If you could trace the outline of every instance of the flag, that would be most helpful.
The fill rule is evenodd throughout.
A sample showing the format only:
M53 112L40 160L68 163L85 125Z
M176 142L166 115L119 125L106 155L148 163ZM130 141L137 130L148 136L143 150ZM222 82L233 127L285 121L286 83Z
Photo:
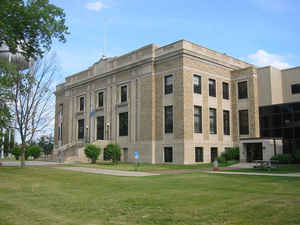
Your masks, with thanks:
M92 117L94 115L95 111L94 111L91 103L90 112L90 117Z

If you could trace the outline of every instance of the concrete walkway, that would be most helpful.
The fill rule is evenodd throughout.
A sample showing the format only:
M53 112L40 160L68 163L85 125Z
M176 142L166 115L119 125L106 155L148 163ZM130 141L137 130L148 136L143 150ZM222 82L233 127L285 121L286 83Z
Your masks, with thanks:
M217 174L222 174L239 175L243 175L260 176L271 176L288 177L300 177L300 173L292 173L284 174L268 173L262 173L246 172L230 172L214 171L204 171L202 172Z
M62 164L54 162L46 161L25 161L25 166L47 166L60 165ZM3 167L4 166L20 166L21 161L0 161Z
M120 176L125 176L138 177L151 176L160 175L158 174L143 172L128 171L112 170L101 169L82 167L52 167L55 168L67 170L82 172L88 173L99 174L111 175Z

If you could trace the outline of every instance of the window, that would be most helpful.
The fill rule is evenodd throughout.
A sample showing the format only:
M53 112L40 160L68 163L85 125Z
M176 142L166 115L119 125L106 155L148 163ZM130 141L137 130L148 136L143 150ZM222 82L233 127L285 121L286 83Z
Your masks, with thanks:
M196 147L195 150L195 162L203 162L203 148L201 147Z
M298 84L292 84L291 87L292 94L300 94L300 83L296 83Z
M211 162L213 162L217 159L218 155L218 149L216 147L212 147L214 148L211 148Z
M97 140L104 140L104 116L99 116L101 117L97 117Z
M217 132L217 128L216 113L216 109L212 108L209 109L210 125L210 134L216 134Z
M216 81L213 79L209 79L209 96L216 97Z
M173 93L173 75L167 75L169 76L165 76L165 95Z
M201 77L198 75L194 75L193 80L194 93L201 94Z
M104 92L99 92L98 95L98 107L103 107L104 103Z
M125 85L126 86L121 86L121 102L127 102L127 86Z
M197 133L202 133L202 110L201 106L194 106L194 132Z
M84 137L84 119L80 119L79 121L78 119L78 139L83 139Z
M244 82L239 82L238 85L238 97L239 99L243 99L248 98L248 90L247 81L242 81Z
M173 106L165 106L165 133L173 133Z
M80 97L79 104L79 109L80 111L84 111L84 97Z
M223 121L224 135L230 135L230 115L229 111L225 110L223 112Z
M123 112L125 113L120 113L119 116L119 136L128 136L128 112Z
M173 152L172 147L165 147L164 150L164 161L167 162L173 162Z
M223 99L229 99L229 84L225 82L222 83L223 87Z
M239 127L240 135L248 135L249 133L249 129L248 114L248 110L240 110L239 113Z

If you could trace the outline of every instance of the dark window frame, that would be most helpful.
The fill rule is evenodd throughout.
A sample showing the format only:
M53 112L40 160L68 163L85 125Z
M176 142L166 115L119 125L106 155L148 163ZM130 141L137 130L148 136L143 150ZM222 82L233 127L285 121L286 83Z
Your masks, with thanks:
M165 95L172 94L173 92L173 80L174 82L173 77L173 75L171 74L164 77L164 91ZM171 81L171 84L167 84L168 79L171 79L172 83Z
M225 82L222 82L223 97L223 99L229 100L229 83Z
M203 147L195 147L195 162L204 162L204 156L203 158L204 154L203 151Z
M105 125L104 116L100 116L98 117L97 118L97 140L104 140L105 132ZM102 125L101 123L102 121Z
M230 111L228 110L223 110L223 127L224 135L230 135Z
M85 110L85 99L82 95L79 99L79 111L82 112Z
M248 97L248 81L242 81L238 82L238 99L247 99ZM247 85L244 85L245 84Z
M197 105L194 105L194 133L202 133L202 107ZM196 109L200 109L199 110L197 114ZM197 120L199 123L200 124L197 124ZM198 120L197 119L198 117Z
M239 134L242 135L249 135L249 114L248 110L239 110ZM243 123L243 122L247 121L247 125ZM242 117L245 116L245 118Z
M216 108L209 108L209 117L210 129L209 127L210 131L210 134L217 134L217 112ZM211 112L213 112L213 117L211 113Z
M119 113L119 136L128 136L128 112L122 112L124 113Z
M84 135L85 131L84 133L85 127L83 126L85 126L84 122L85 123L84 119L79 119L78 122L78 139L84 139Z
M173 106L171 105L167 106L165 106L164 109L164 123L165 131L166 135L168 133L173 133ZM171 118L168 118L169 117Z
M208 82L209 86L209 96L212 97L216 97L216 80L214 79L209 78Z
M299 94L300 94L300 83L295 83L297 84L291 84L291 91L292 95Z
M122 85L120 88L120 99L121 103L127 102L127 100L128 90L127 85ZM125 93L124 91L125 89Z
M104 92L102 91L98 93L98 107L103 107L104 105Z
M195 74L193 76L193 92L197 94L201 94L201 82L202 84L201 80L201 76L196 74ZM198 84L195 84L195 79L199 80L198 81Z

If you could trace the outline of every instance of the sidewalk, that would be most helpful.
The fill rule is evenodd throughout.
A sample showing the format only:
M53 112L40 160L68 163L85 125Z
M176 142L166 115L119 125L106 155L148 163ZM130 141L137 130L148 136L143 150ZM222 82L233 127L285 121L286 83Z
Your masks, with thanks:
M288 177L300 177L300 173L294 173L284 174L268 173L262 173L246 172L230 172L214 171L201 171L203 172L215 174L221 174L238 175L242 175L259 176L271 176Z
M82 167L52 167L54 168L68 170L81 172L97 174L113 175L118 176L125 176L138 177L151 176L160 175L158 174L143 172L128 171L112 170L101 169Z

